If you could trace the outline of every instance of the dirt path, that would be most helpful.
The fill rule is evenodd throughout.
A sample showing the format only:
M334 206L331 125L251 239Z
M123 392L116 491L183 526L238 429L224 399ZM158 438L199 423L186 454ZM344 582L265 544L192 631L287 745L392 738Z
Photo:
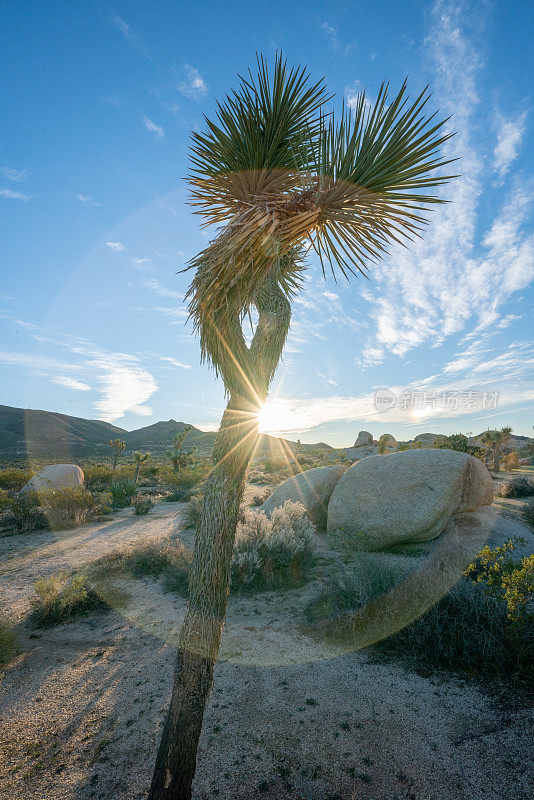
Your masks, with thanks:
M290 593L267 593L231 598L221 655L203 729L194 797L198 800L246 800L250 798L314 800L522 800L532 797L530 714L527 709L505 710L474 684L441 676L420 677L398 664L375 661L368 651L356 653L336 651L303 635L299 627L303 607L321 587L316 580ZM171 683L174 646L185 603L153 581L120 579L116 584L124 599L111 612L37 632L22 628L22 655L7 670L0 689L0 800L140 800L145 799ZM160 536L177 530L183 505L161 503L146 517L133 517L126 511L107 522L60 534L42 534L0 540L0 594L18 620L27 612L34 577L85 564L135 539ZM493 530L493 535L509 534L511 521Z

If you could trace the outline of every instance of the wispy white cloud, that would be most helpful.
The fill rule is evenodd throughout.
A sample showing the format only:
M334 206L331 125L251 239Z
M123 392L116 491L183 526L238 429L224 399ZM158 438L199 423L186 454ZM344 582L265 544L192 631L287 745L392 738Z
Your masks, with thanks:
M103 207L103 204L100 202L95 200L89 195L79 193L76 198L85 205L93 207Z
M185 76L183 80L179 82L178 87L180 93L191 98L198 99L206 95L208 91L208 86L204 79L201 76L197 68L187 63L184 68Z
M191 369L191 365L179 361L171 357L165 356L157 356L162 362L167 362L173 366L180 368L187 369Z
M169 289L163 285L155 278L148 279L150 280L145 281L144 286L156 294L160 296L169 297L178 299L183 300L185 295L181 292L174 291Z
M362 363L376 363L388 353L403 356L412 349L424 344L437 347L450 335L461 332L470 320L481 328L499 322L502 306L515 291L528 285L533 276L533 237L523 230L528 217L531 194L531 184L518 181L480 242L476 229L480 226L478 200L484 189L483 168L484 143L477 141L475 116L480 100L477 90L477 80L482 66L475 43L466 36L462 27L470 9L460 4L439 1L433 7L434 26L427 40L427 46L436 74L436 101L446 113L452 114L450 125L458 134L445 145L444 152L447 157L460 159L459 169L461 176L443 190L444 197L453 201L434 212L422 240L411 243L407 249L395 247L381 265L372 272L373 290L364 288L362 294L370 304L374 329L364 348Z
M27 201L31 198L29 195L16 191L14 191L8 188L0 188L0 197L8 199L14 199L18 200Z
M0 173L9 180L17 182L21 182L26 181L30 177L32 173L27 169L19 170L7 167L0 168Z
M56 384L64 387L73 391L91 391L91 388L88 384L67 376L58 376L52 378L52 382Z
M499 116L497 126L497 143L494 150L494 155L493 168L498 175L502 180L509 170L512 163L518 156L526 127L527 113L526 111L516 117L507 119L503 116Z
M149 132L153 133L156 139L161 139L165 137L165 132L163 128L155 123L145 114L143 117L143 123L145 127Z
M344 55L348 55L355 46L352 44L347 44L342 42L339 37L339 31L337 26L331 24L326 21L324 21L320 26L321 31L327 36L334 50L340 52Z
M107 243L106 241L106 247L115 252L121 252L125 250L125 247L123 243L119 242L108 241Z
M133 258L131 261L131 265L136 269L142 271L154 271L155 269L152 263L150 258L146 257L141 257L139 258Z
M134 357L123 354L109 354L101 358L90 360L89 365L95 367L100 373L97 380L102 397L94 405L103 420L110 422L120 419L128 412L144 416L152 415L152 410L145 402L158 390L158 386L153 376L139 365Z

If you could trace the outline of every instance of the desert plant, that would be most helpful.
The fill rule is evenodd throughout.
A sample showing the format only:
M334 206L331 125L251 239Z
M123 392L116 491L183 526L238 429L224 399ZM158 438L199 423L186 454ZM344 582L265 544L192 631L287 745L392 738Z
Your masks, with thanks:
M500 488L499 493L501 497L508 498L522 498L534 495L534 481L531 480L523 476L518 476L504 483Z
M519 458L516 452L513 451L503 456L502 463L505 470L508 471L519 468Z
M384 84L371 108L362 92L351 113L343 111L338 118L323 109L328 96L322 80L310 87L306 69L289 69L279 55L272 73L260 56L257 76L249 75L235 92L218 105L218 121L208 123L208 131L193 133L192 199L207 222L222 226L219 232L189 264L195 272L188 294L190 317L200 333L201 353L222 377L229 400L214 447L212 471L203 488L203 506L198 527L190 581L190 599L181 634L170 709L166 719L149 796L150 800L176 799L189 800L202 719L218 651L226 609L231 560L247 465L252 455L258 430L258 416L282 353L291 318L290 298L298 290L303 272L304 247L312 246L325 267L337 265L343 274L365 270L367 258L379 259L389 243L415 234L425 221L421 210L441 200L430 193L449 179L434 172L446 165L438 151L451 134L443 132L443 123L426 114L427 91L409 101L405 83L395 97L390 98ZM243 333L242 320L254 306L259 318L249 347Z
M74 573L70 575L66 573L60 573L46 578L40 578L33 584L37 596L31 599L32 611L30 620L33 625L38 626L54 625L62 622L66 622L96 610L104 610L104 604L90 585L86 576L81 573Z
M18 651L17 638L14 628L7 620L0 616L0 670L5 666L14 658Z
M263 492L254 494L251 499L251 505L257 507L261 506L268 498L271 494L268 490Z
M144 515L148 514L150 510L154 505L153 501L149 497L141 495L135 495L132 501L133 506L135 515Z
M109 495L95 495L81 487L65 487L60 489L44 491L38 494L38 500L41 511L45 516L51 528L56 530L76 526L85 522L98 519L112 510L108 505Z
M120 567L127 570L136 576L149 576L163 579L164 586L169 590L185 596L187 594L188 578L191 562L191 552L180 541L168 537L156 541L152 540L138 543L122 552L111 556L111 561Z
M90 490L94 490L103 491L108 489L110 483L114 477L114 471L110 466L100 464L85 466L84 473L86 487Z
M125 442L117 438L109 441L109 445L114 452L113 461L113 471L115 471L117 463L118 458L121 453L124 452L126 446Z
M167 457L171 460L174 471L178 471L179 468L183 468L189 465L192 460L193 448L185 448L185 441L193 426L191 425L186 425L183 430L176 434L173 441L173 449L168 451L167 452Z
M300 584L314 562L314 528L301 504L287 501L282 508L273 509L270 520L264 513L246 512L244 521L238 525L232 562L232 590L238 589L267 588Z
M119 478L112 481L109 485L109 490L111 494L113 508L118 509L124 508L131 505L131 501L137 490L135 482L130 479Z
M534 500L530 500L527 504L523 510L523 515L526 521L530 524L534 526Z
M134 481L137 486L140 471L143 464L150 459L151 455L150 453L143 454L139 451L135 451L133 455L135 466L135 472Z
M39 495L34 492L25 492L12 499L4 512L0 514L0 528L5 532L12 532L21 533L33 530L47 530L49 527L49 522L40 505Z
M492 455L493 463L493 470L499 473L500 469L501 446L509 439L512 430L511 427L504 427L500 430L487 430L480 437L480 443L489 449Z
M0 469L0 488L12 491L19 491L31 478L33 474L33 470L24 468L19 468L7 467L9 468Z
M201 494L193 494L191 497L182 515L182 526L185 528L191 528L196 527L200 517L202 506L202 501L203 499Z
M524 540L516 537L495 548L485 546L474 561L467 568L465 574L474 583L483 584L486 592L505 602L507 607L508 617L516 621L523 619L528 614L534 599L534 555L526 556L519 561L514 561L512 554L517 543L524 543Z

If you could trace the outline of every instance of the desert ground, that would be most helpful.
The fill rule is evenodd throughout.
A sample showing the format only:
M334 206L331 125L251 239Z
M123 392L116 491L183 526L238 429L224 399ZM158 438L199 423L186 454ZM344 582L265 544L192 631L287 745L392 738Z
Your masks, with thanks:
M399 800L523 800L532 797L532 711L524 696L511 696L472 678L443 673L419 674L404 663L378 656L371 649L355 652L317 640L302 627L302 609L320 589L319 577L299 588L281 593L270 591L231 598L215 680L202 734L193 796L199 800L215 798L268 798ZM0 690L0 797L4 800L140 800L146 796L171 686L175 644L186 602L152 579L119 577L98 587L110 608L69 623L38 629L22 626L21 653L5 671ZM137 517L127 508L109 520L55 533L24 534L0 538L0 589L15 622L27 618L36 577L84 567L134 540L161 537L180 530L184 503L158 503L148 516ZM491 510L494 543L518 534L531 540L534 532L515 515L514 501L507 500ZM328 543L319 534L317 543L324 563L329 563ZM180 539L190 546L194 533L181 530Z

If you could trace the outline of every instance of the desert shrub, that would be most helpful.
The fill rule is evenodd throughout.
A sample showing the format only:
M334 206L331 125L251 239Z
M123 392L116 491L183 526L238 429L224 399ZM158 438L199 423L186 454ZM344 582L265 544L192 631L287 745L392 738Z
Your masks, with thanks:
M507 471L518 468L519 466L519 458L516 452L510 452L505 455L502 460L502 464L503 468Z
M269 491L265 491L262 493L257 493L252 496L251 505L256 507L260 506L269 498L271 494Z
M268 476L263 472L259 470L253 470L248 474L248 479L249 483L259 485L263 485L271 483L271 476Z
M523 476L518 476L509 481L505 482L500 489L500 496L507 498L521 498L534 495L534 482Z
M263 470L267 473L275 473L286 470L288 466L287 460L282 457L268 457L263 463Z
M378 650L402 657L409 656L420 666L466 671L475 674L525 678L531 673L534 654L534 628L532 614L528 611L533 599L534 569L534 556L515 563L510 557L513 547L508 544L493 551L485 547L457 584L432 608L400 631L374 646ZM362 582L361 576L343 576L333 581L306 609L306 620L311 624L335 619L344 612L361 609L370 601L385 594L404 578L398 571L385 565L384 569L370 570L368 583Z
M71 620L96 610L102 610L105 606L91 587L85 575L78 573L70 574L60 573L46 578L39 578L34 585L36 596L31 600L32 610L30 621L33 625L38 626L52 625Z
M232 564L232 589L247 589L294 585L301 583L314 562L314 527L306 515L305 507L287 500L283 507L273 510L270 519L263 513L247 512L244 520L238 526Z
M534 599L534 555L523 557L520 561L512 559L512 554L516 544L526 540L517 538L509 540L500 547L492 548L485 546L472 564L469 565L465 573L474 583L483 583L486 593L506 602L508 617L516 622L523 621L529 613Z
M192 528L196 526L200 517L202 506L203 498L201 494L193 494L191 497L182 515L182 524L184 528Z
M534 500L530 500L527 504L523 510L523 515L526 521L530 524L534 526Z
M162 540L142 542L122 552L114 557L119 567L127 570L136 576L150 576L163 579L164 586L170 591L183 595L187 595L188 583L188 578L192 554L180 541L168 537Z
M8 468L0 469L0 488L12 491L18 491L29 481L33 474L33 470L29 469L15 468Z
M109 490L111 494L113 508L118 509L124 508L131 505L132 498L135 494L137 490L135 483L132 479L124 478L115 478L109 485Z
M95 491L104 491L109 489L109 485L115 476L112 467L107 465L98 464L89 466L84 469L84 475L86 486L89 489Z
M17 639L13 626L7 621L0 617L0 669L10 662L18 652Z
M164 498L165 502L190 502L192 495L192 491L189 489L175 489L169 494Z
M134 511L135 515L146 515L154 505L150 497L145 496L141 495L135 495L132 502L134 507Z
M49 528L49 522L40 505L39 495L33 492L28 492L11 499L5 511L0 514L0 529L4 532L21 533L33 530L45 530Z
M404 574L399 572L394 567L380 561L371 559L360 559L360 568L354 572L342 571L327 581L323 590L318 597L311 601L305 609L305 615L308 622L312 623L335 618L345 612L358 610L364 607L372 600L385 594L402 580Z
M5 490L0 488L0 513L1 513L11 508L13 501L13 497Z
M89 521L101 518L105 514L111 511L109 504L110 496L106 494L96 495L80 487L65 487L61 489L40 492L38 496L40 506L51 528L57 530L76 526Z

